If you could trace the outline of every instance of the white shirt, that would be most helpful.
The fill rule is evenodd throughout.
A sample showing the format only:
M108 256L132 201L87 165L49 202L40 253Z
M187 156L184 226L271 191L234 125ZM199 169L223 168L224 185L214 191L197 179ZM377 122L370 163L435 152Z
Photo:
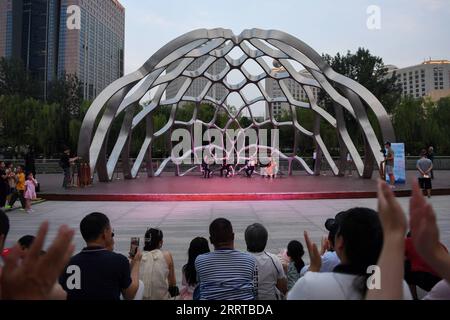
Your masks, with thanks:
M290 300L360 300L364 299L360 292L355 289L354 282L357 276L348 274L336 273L325 273L307 272L304 277L300 278L288 294L287 299ZM407 284L403 281L404 300L411 300L412 297Z
M263 252L258 253L250 253L255 257L257 266L258 277L257 300L277 300L277 290L276 285L278 280L286 278L286 276L282 264L280 260L276 255L269 253Z
M322 262L320 272L333 272L334 268L340 264L340 260L335 251L327 251L321 258ZM305 273L309 271L309 265L305 265L302 269L300 273L300 276L304 276Z
M431 290L423 299L424 300L450 300L450 285L446 280L442 280L436 284Z

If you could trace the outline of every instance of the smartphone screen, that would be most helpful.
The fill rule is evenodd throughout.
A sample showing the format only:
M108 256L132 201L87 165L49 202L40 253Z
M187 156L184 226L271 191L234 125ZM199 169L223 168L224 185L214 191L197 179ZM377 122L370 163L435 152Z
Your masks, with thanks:
M139 247L140 242L140 238L136 237L132 237L130 243L130 256L133 257L135 256Z

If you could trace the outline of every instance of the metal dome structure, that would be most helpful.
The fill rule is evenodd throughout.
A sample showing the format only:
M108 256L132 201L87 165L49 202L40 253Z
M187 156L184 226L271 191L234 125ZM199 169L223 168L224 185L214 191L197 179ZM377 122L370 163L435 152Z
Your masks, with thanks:
M334 162L320 132L320 122L325 121L336 130L341 150L348 150L360 176L370 176L373 171L373 159L378 164L383 160L378 139L368 117L366 108L370 108L376 116L384 140L395 141L395 134L389 117L383 106L371 92L355 81L335 72L322 58L319 54L299 39L282 31L253 29L243 31L239 36L226 29L199 29L187 33L168 43L158 51L138 70L115 81L99 94L87 112L81 128L78 146L78 155L88 160L92 172L96 171L100 181L110 181L120 159L125 178L135 178L144 162L151 163L153 141L177 126L191 127L198 122L207 128L216 127L215 117L209 124L199 120L195 112L190 122L175 121L180 101L188 101L198 104L205 101L213 105L216 113L225 112L229 119L224 131L245 111L249 114L252 124L243 130L270 125L274 127L291 126L297 132L313 140L321 159L323 157L335 175L340 175L343 169ZM259 102L266 102L270 105L277 102L289 104L292 121L277 122L270 107L268 119L260 123L255 120L250 106ZM346 127L344 113L348 113L357 123L365 139L364 161L360 155ZM132 163L130 159L130 145L133 130L142 122L147 124L146 136L136 160ZM162 106L169 106L171 110L170 118L164 127L155 132L151 121L153 114ZM111 153L107 156L107 144L111 127L120 115L124 115L119 136ZM331 114L319 106L311 88L323 90L333 102L335 114ZM297 109L310 109L314 114L314 129L310 131L304 128L298 120ZM286 155L280 152L280 158L289 160L289 169L295 160L310 174L317 174L321 163L311 169L299 155ZM274 98L267 93L262 82L269 77L278 83L283 95ZM238 94L244 103L235 114L230 113L224 101L232 94ZM299 101L290 91L287 84L289 78L299 84L308 97L308 101ZM198 96L190 96L186 93L196 80L201 78L204 88ZM148 176L160 175L168 163L174 160L168 157L155 172L148 166ZM243 76L243 80L237 83L230 83L228 79L232 70L238 70ZM182 83L175 95L167 99L167 89L175 81ZM208 71L218 61L226 62L224 68L219 74L213 74ZM246 68L247 61L255 61L261 70L260 74L254 74ZM245 87L250 85L256 87L259 94L251 98L243 94ZM219 85L226 94L218 100L211 92ZM149 91L153 92L150 103L144 105L138 104ZM294 67L299 63L311 76L306 77ZM266 59L271 58L275 66L283 69L276 73ZM232 58L230 54L233 50L241 52L241 57ZM341 153L341 160L347 155Z

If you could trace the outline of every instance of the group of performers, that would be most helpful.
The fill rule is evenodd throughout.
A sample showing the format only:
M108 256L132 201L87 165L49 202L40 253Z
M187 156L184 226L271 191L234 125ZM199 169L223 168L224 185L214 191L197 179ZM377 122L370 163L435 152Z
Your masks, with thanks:
M256 167L259 166L261 169L261 176L269 178L276 178L277 170L277 164L270 156L266 164L259 162L257 162L253 157L246 161L245 165L238 170L238 174L244 170L246 178L251 178L256 171ZM211 165L207 156L205 156L202 161L201 168L203 174L203 178L207 179L211 178L214 171L220 171L220 177L230 178L234 176L236 171L237 166L225 159L223 163L221 164L219 169L213 170L211 169Z

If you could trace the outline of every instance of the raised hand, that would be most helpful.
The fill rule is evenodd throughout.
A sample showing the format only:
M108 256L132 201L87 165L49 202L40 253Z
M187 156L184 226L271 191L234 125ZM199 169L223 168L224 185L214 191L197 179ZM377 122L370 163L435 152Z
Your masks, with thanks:
M381 288L368 290L366 298L376 300L380 299L387 300L385 299L394 300L403 299L404 257L404 252L405 236L407 225L405 214L400 205L397 201L392 191L381 178L378 182L378 211L383 230L383 247L379 258L377 264L381 271Z
M2 299L11 300L43 300L48 299L57 280L72 255L74 248L72 241L74 235L74 231L65 226L60 227L58 234L46 254L41 255L41 251L48 231L48 222L44 222L40 227L37 236L24 260L19 264L19 257L20 247L17 245L5 259L5 263L0 281L1 283L1 295Z
M442 248L439 242L439 232L434 211L431 205L427 203L417 182L413 182L412 195L410 202L410 227L414 245L418 253L425 259L430 259L434 255Z
M310 259L310 262L309 271L314 272L319 272L321 268L322 263L321 256L318 249L316 244L311 241L307 232L308 231L304 231L304 236L308 251Z
M382 226L384 235L392 236L395 235L403 239L406 233L407 227L407 223L404 211L396 199L392 191L385 182L380 179L378 182L378 211Z
M330 250L330 243L328 239L328 237L324 236L322 239L321 245L321 249L320 254L323 255L328 251Z

